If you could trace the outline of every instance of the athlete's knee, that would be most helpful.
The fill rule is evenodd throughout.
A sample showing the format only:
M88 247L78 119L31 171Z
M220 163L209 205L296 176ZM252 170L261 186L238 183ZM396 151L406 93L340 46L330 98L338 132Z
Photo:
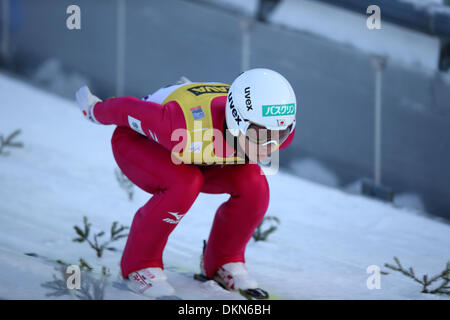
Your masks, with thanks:
M118 158L122 158L123 155L127 153L131 150L130 146L130 142L134 138L132 132L129 131L132 130L124 127L117 126L114 131L111 138L111 143L113 154L116 159Z
M183 184L184 188L183 189L183 193L187 194L190 197L195 199L200 192L203 186L204 182L204 178L202 173L199 169L195 167L191 167L187 174L183 174Z
M119 126L118 128L117 126L113 133L111 139L112 152L115 159L121 170L123 170L122 165L121 167L123 160L123 154L126 149L127 149L127 145L123 139L124 137L124 133Z
M190 167L189 170L182 170L171 180L169 188L173 196L173 200L172 205L180 212L186 212L192 205L198 196L203 186L204 180L203 175L199 169L194 167Z
M235 184L236 186L235 191L240 198L245 199L247 206L251 207L253 212L265 212L268 206L270 194L269 187L266 177L263 173L261 169L258 165L254 164L255 165L249 165L243 168L240 177L236 180Z
M114 146L118 141L126 132L123 127L117 126L113 132L111 139L111 144Z

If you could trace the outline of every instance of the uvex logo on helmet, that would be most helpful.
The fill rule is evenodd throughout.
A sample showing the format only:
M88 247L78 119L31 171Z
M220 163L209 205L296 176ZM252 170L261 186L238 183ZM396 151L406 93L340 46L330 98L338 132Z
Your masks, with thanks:
M245 95L247 111L253 110L252 105L251 99L250 96L250 87L246 87L244 93L245 91Z
M239 124L242 120L239 116L238 112L235 107L233 101L232 94L231 90L228 95L228 100L231 112L233 116L233 117L237 123L239 126Z

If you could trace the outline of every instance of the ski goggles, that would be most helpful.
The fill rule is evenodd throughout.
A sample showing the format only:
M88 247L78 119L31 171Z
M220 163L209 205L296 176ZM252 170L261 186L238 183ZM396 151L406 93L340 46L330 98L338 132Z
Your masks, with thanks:
M246 131L246 138L250 141L258 145L263 146L267 145L271 143L277 146L282 144L288 137L293 130L295 122L289 126L285 129L281 130L270 130L263 126L258 125L254 123L250 123Z

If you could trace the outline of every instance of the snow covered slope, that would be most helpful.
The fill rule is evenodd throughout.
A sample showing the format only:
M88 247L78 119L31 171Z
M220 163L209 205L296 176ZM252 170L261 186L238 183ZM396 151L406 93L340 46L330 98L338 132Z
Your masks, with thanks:
M318 35L331 40L349 45L369 54L380 55L393 60L397 63L408 65L417 66L426 70L436 70L438 66L440 43L438 38L426 35L388 22L383 20L383 12L381 8L381 30L369 30L366 25L368 16L365 12L357 13L321 2L308 0L283 0L276 8L268 20L273 23Z
M150 196L137 188L132 202L119 186L114 175L115 163L111 152L110 139L114 127L91 124L83 118L74 103L25 84L0 73L0 134L8 134L19 127L22 131L17 140L24 142L24 148L11 150L9 156L0 156L0 299L68 299L74 296L46 296L52 292L47 284L60 276L54 263L24 254L31 253L72 263L81 257L94 266L107 266L112 274L104 290L104 299L138 299L142 297L122 289L115 280L124 240L114 244L119 252L108 252L99 260L86 243L80 244L72 241L75 236L73 225L81 225L83 216L87 216L95 231L108 231L113 221L129 226L136 210L146 202ZM381 290L369 290L366 285L368 265L377 265L386 270L383 265L397 255L405 266L413 266L417 274L441 272L450 256L450 226L403 209L312 183L281 172L268 178L271 189L271 201L267 215L276 216L282 221L277 231L269 236L269 242L249 242L246 263L263 288L267 288L274 296L284 299L443 299L444 297L421 294L419 285L403 276L392 273L381 278ZM192 280L192 273L197 272L203 239L207 238L215 210L229 196L201 194L195 204L169 239L164 257L169 280L177 290L177 295L185 299L226 299L241 298L217 288Z

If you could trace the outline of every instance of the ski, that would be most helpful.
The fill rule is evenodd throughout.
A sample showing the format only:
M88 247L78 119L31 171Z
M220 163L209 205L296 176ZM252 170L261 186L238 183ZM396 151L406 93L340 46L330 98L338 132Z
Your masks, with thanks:
M249 300L263 300L270 299L269 294L264 290L260 288L255 288L251 289L247 289L245 290L239 289L238 291L234 291L241 295L245 298ZM226 290L230 291L230 290L226 288L223 284L202 274L194 274L194 279L199 281L202 282L206 282L212 280L214 281Z
M264 300L269 299L269 296L268 292L260 288L256 288L252 289L247 289L245 290L239 289L239 293L243 296L249 300Z

